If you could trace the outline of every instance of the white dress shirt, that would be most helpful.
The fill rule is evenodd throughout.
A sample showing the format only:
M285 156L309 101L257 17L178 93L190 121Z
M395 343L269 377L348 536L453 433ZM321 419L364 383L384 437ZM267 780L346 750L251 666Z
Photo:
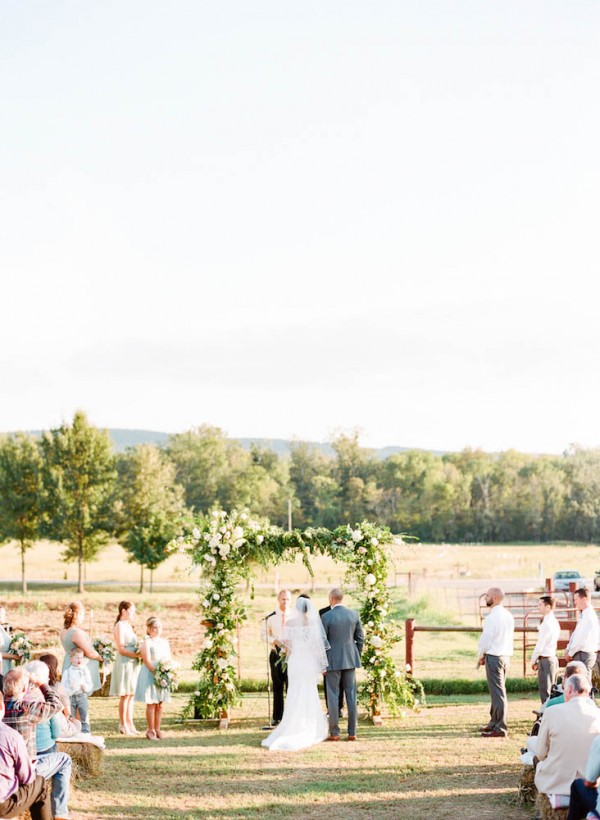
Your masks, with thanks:
M277 611L266 620L263 630L263 639L268 641L268 642L273 648L275 645L275 641L277 641L281 644L284 640L284 636L285 624L288 618L287 614L278 609Z
M81 694L83 692L89 696L95 690L87 664L79 667L70 666L62 673L61 682L69 695Z
M555 657L557 652L557 643L561 632L560 624L551 610L543 619L538 628L538 638L532 656L532 663L535 663L539 657Z
M499 604L492 608L489 614L484 620L482 633L478 644L479 658L485 655L504 656L513 656L514 617L503 605Z
M571 636L566 652L571 657L577 652L595 653L599 650L600 628L598 618L592 606L589 605L582 610L581 615L576 627Z

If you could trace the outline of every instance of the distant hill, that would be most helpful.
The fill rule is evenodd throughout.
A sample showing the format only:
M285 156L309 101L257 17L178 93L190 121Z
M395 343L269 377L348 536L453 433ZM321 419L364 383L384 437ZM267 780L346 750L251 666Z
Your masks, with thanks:
M160 431L114 428L109 428L109 433L114 443L114 447L117 452L122 452L129 448L145 443L149 443L161 446L167 442L170 434ZM270 450L283 457L289 456L293 445L301 442L283 439L253 438L240 438L236 440L247 450L254 445ZM411 448L396 446L389 446L382 448L373 448L375 454L378 459L383 460L396 453L403 452L417 448ZM333 449L328 442L303 442L315 449L319 450L329 456L333 455ZM39 437L42 431L26 431L31 435ZM443 451L430 451L437 455L443 455Z

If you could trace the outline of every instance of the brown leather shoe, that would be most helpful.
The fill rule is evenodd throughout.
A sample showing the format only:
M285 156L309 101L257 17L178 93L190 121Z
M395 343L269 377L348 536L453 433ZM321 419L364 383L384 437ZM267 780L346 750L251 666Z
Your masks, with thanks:
M348 735L348 741L356 741L356 735Z
M336 742L340 740L340 737L338 736L329 735L326 739L326 741L332 742Z
M504 738L508 736L506 734L502 732L497 730L492 730L494 731L482 732L481 735L482 737L489 738Z
M488 725L478 727L477 731L481 733L485 732L489 732L493 730L493 726L489 724L486 724Z

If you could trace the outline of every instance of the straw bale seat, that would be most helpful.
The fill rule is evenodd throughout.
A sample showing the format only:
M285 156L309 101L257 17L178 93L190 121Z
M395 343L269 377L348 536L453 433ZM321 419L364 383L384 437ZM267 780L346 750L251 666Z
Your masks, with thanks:
M551 807L550 802L546 794L538 793L536 801L536 810L541 820L566 820L568 813L568 808L554 809Z
M57 741L57 750L61 752L65 752L71 756L72 762L72 776L74 780L90 777L95 777L100 776L103 756L103 749L91 743L83 742Z

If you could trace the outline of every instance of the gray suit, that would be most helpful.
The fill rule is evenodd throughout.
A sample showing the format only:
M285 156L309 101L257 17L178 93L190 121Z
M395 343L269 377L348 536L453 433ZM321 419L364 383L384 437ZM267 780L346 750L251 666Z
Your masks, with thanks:
M328 666L326 675L327 701L329 705L338 703L340 688L344 690L348 709L348 736L356 736L357 712L357 694L355 669L361 666L360 657L364 643L364 635L358 613L341 605L337 605L323 615L322 622L331 648L327 650ZM340 737L338 709L329 708L329 731L331 736Z

